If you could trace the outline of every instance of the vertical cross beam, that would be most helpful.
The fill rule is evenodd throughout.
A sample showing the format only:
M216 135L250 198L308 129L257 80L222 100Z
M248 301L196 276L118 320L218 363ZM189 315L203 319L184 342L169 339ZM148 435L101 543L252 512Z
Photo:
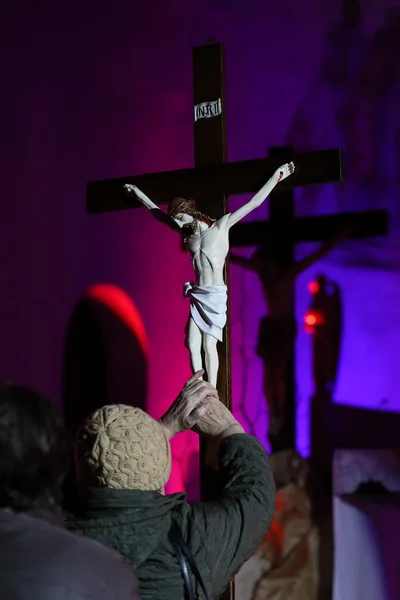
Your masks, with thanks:
M294 217L294 194L292 190L277 193L272 193L269 202L269 218L272 228L272 239L277 258L280 262L280 266L286 271L294 262L294 245L292 233ZM293 338L290 350L290 357L286 364L284 376L284 404L284 420L282 434L278 442L279 446L272 450L276 451L289 448L295 448L296 396L295 371L295 338ZM270 149L269 155L274 158L281 158L283 163L289 161L293 150L289 147L276 147ZM290 294L291 314L295 323L295 281L293 280L291 289L286 292Z
M226 161L225 87L225 77L224 48L222 44L209 44L193 49L193 93L195 118L194 125L194 141L195 167L199 167L220 164ZM227 325L225 329L223 342L218 344L220 364L218 379L218 389L221 399L227 407L231 409L230 355L229 348L230 337L229 318L229 294L228 303ZM216 195L212 193L212 181L210 181L210 193L203 197L196 197L196 208L214 218L218 218L228 210L228 200L226 195ZM211 108L203 107L203 113L217 112L220 106L221 112L212 117L204 116L196 119L196 108L207 102ZM225 270L225 280L228 284L229 271L226 265Z
M227 147L226 140L225 81L225 59L224 48L222 44L213 43L193 48L193 87L194 121L194 141L195 167L223 164L226 160ZM222 343L218 343L219 365L218 382L217 387L221 401L231 410L232 406L231 389L229 294L228 293L227 322ZM212 448L208 446L206 440L202 440L200 444L200 456L201 492L203 500L213 496L215 479L210 476L215 459L212 455ZM228 199L226 195L212 193L212 181L210 181L208 196L196 197L196 208L213 218L217 218L228 211ZM223 596L223 600L233 600L234 596L233 581ZM229 267L226 262L225 269L225 281L229 288Z

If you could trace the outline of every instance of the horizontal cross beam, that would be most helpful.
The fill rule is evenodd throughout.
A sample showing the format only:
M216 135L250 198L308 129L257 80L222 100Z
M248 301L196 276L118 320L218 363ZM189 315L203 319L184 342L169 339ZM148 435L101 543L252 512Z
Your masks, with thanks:
M237 247L262 245L263 241L272 237L282 237L289 238L293 242L306 242L323 241L337 234L347 226L350 222L355 224L354 228L347 237L352 239L377 236L384 236L388 234L388 213L383 210L371 210L371 211L336 214L311 217L297 217L290 221L285 221L285 228L281 230L271 221L248 222L232 228L230 235L230 247Z
M198 199L205 198L211 193L215 195L239 195L258 191L273 173L286 160L279 156L259 159L206 166L197 166L196 168L133 176L87 183L87 211L92 214L128 209L141 205L129 199L123 190L123 184L128 183L136 185L142 190L155 202L159 204L169 203L175 196ZM294 174L279 184L278 192L297 187L335 182L342 180L342 168L341 151L337 149L291 155L286 159L295 163L296 169Z

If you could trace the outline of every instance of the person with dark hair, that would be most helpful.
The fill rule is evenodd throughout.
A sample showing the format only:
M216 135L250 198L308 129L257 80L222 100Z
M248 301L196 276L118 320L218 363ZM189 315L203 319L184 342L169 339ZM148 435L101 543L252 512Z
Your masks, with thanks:
M31 390L12 385L0 385L0 597L5 600L95 600L139 600L136 581L131 568L118 554L93 541L82 539L65 529L58 508L60 501L62 480L68 467L68 439L60 418L50 401Z
M120 552L130 563L138 579L143 600L217 599L232 578L256 549L268 530L275 508L275 487L265 450L258 440L244 432L243 428L218 398L218 392L211 384L199 378L204 374L202 370L192 376L167 412L157 421L138 408L119 404L104 406L88 417L77 432L75 450L77 478L81 492L80 501L67 519L67 525L81 535L95 539ZM170 438L191 428L214 443L219 462L219 485L215 487L214 501L188 503L183 492L164 496L164 489L171 472Z

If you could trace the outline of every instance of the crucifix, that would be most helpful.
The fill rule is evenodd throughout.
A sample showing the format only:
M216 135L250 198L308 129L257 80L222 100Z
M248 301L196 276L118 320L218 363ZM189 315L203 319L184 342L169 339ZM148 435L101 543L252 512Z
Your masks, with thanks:
M295 217L294 196L292 189L279 193L279 188L269 196L269 220L244 223L231 230L230 247L259 246L250 259L231 253L230 261L259 275L267 305L268 314L260 323L257 351L264 364L264 392L267 401L269 416L269 439L273 453L295 447L296 386L295 381L295 342L297 329L295 315L295 281L297 276L326 255L345 237L357 239L388 234L388 213L383 210L376 210L309 217ZM323 244L317 250L301 260L294 261L295 243L319 241ZM290 160L293 150L289 147L271 148L270 156Z
M87 184L87 211L91 214L129 209L140 204L128 197L124 190L124 184L135 186L160 205L170 203L173 198L196 198L196 209L214 219L228 213L228 196L259 191L269 176L285 162L294 161L296 172L278 184L284 207L287 201L284 194L294 187L315 184L321 184L339 181L342 176L341 155L339 150L329 150L299 154L284 158L280 156L230 163L226 162L226 113L224 48L222 44L212 43L193 50L194 168L91 182ZM227 307L227 321L222 342L218 343L219 366L217 387L221 401L231 410L231 391L229 301L228 294ZM201 486L203 498L212 495L212 491L205 459L208 448L203 441L200 448L201 462ZM229 270L226 262L224 280L229 286ZM283 224L286 208L282 208L278 223ZM226 597L233 598L234 594L232 586Z

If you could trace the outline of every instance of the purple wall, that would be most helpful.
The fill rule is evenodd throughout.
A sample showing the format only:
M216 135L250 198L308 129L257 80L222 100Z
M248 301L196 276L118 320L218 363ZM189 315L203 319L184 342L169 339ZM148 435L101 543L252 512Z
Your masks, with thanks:
M344 293L345 335L338 391L338 401L376 406L385 398L390 409L400 409L397 385L400 313L397 300L399 278L395 269L398 256L398 169L397 74L373 93L359 73L366 55L370 73L377 60L386 74L383 52L371 53L371 41L384 20L386 2L368 2L359 26L343 34L332 27L339 19L340 5L309 0L280 2L270 11L264 2L188 2L108 3L40 3L39 9L26 2L9 4L2 14L2 59L1 132L3 180L0 226L1 285L0 308L0 373L59 398L64 329L75 300L91 283L108 282L119 285L131 295L143 316L150 343L150 410L156 417L174 396L189 373L182 334L188 308L181 296L181 285L190 275L190 266L179 250L179 241L143 211L88 217L85 213L85 183L89 180L192 166L191 48L213 37L226 44L227 61L229 160L265 156L269 146L290 142L311 149L343 145L352 159L347 183L339 193L335 185L307 195L299 193L299 213L387 205L394 216L394 235L382 246L344 246L318 267L340 283ZM244 399L253 422L257 416L256 433L264 440L266 426L265 405L261 390L261 367L254 352L258 322L265 310L259 284L251 274L232 269L232 298L234 401L236 408ZM307 453L307 419L311 369L307 336L298 336L299 405L299 445ZM325 82L321 66L328 57L365 83L359 85ZM308 302L306 284L312 272L298 281L298 315L301 320ZM191 437L176 442L176 453L188 455L196 440ZM180 472L176 468L173 487L181 485ZM261 208L255 218L265 218L266 208ZM357 148L366 149L364 158L358 155Z

